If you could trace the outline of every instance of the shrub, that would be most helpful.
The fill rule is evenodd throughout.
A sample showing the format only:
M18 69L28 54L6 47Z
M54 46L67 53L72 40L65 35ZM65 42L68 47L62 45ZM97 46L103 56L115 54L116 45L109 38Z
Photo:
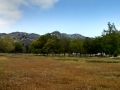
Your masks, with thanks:
M115 57L119 56L118 55L117 51L115 51L113 55Z

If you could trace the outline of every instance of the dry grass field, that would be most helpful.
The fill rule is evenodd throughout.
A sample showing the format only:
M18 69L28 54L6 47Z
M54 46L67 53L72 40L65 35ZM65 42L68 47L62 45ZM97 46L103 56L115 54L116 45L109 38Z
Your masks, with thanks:
M110 58L86 57L82 58L74 57L50 57L40 56L28 54L0 54L0 90L120 90L120 58Z

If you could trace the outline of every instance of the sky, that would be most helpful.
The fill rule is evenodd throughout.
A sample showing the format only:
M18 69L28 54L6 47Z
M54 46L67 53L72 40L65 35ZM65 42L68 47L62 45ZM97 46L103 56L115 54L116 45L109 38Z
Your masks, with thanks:
M103 30L106 29L107 31L108 27L107 25L109 21L111 24L114 23L117 29L120 30L120 0L0 0L0 33L9 33L19 31L19 32L36 33L41 35L55 31L60 31L61 33L74 34L80 34L87 37L94 37L102 35Z

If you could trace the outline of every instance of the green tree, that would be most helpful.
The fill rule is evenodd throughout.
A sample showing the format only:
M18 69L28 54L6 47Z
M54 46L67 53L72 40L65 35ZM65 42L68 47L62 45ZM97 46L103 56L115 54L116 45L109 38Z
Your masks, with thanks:
M114 52L115 54L118 53L119 55L120 49L120 32L119 34L118 30L116 30L114 23L112 26L109 22L108 24L108 30L104 30L103 33L105 33L101 36L103 36L103 38L104 52L108 54L110 55L108 56L113 56Z
M0 38L0 52L4 52L4 47L3 38Z
M36 40L35 40L30 44L30 48L31 52L36 53L34 54L38 54L41 53L42 49L42 48L38 39Z
M87 54L91 54L89 55L93 54L93 40L95 39L91 38L85 38L83 41L83 46L84 50L83 48L85 55Z
M102 37L96 37L93 41L93 48L92 46L93 50L93 53L103 53L103 48Z
M56 54L60 54L62 51L62 46L60 40L60 38L56 36L52 36L55 38L52 40L55 40L55 48L54 53Z
M31 43L30 47L32 52L38 54L39 53L43 54L47 54L52 52L53 53L60 53L61 51L61 47L60 40L57 36L53 35L52 35L48 33L48 34L43 35L41 36L37 39Z
M68 38L62 37L64 38L60 38L60 39L62 54L63 52L65 57L65 54L69 52L70 39Z
M80 54L80 56L83 50L83 43L81 39L73 39L70 43L70 49L72 54L72 52L76 53L76 57L79 52Z
M12 51L14 49L14 45L12 44L14 44L14 40L9 36L8 35L0 39L0 49L1 51L6 53Z
M22 53L24 50L23 44L20 42L14 42L14 48L15 46L14 51L16 53Z
M49 39L48 40L45 44L43 48L44 51L43 52L47 54L52 53L54 52L55 48L55 40Z

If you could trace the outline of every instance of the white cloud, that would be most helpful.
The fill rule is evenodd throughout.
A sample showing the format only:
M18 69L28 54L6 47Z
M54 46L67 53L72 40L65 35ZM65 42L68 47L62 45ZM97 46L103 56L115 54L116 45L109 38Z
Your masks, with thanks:
M14 2L13 0L0 0L0 27L5 27L13 23L21 17L21 11L19 10L19 6L18 2Z
M57 0L33 0L32 3L32 4L37 5L44 9L47 9L53 7L53 4L59 1Z
M20 18L22 15L22 11L20 9L21 5L28 6L38 6L43 9L48 9L52 7L53 7L53 5L57 2L59 1L57 0L0 0L0 27L5 27L11 25L9 24L15 23L19 18L20 20Z

